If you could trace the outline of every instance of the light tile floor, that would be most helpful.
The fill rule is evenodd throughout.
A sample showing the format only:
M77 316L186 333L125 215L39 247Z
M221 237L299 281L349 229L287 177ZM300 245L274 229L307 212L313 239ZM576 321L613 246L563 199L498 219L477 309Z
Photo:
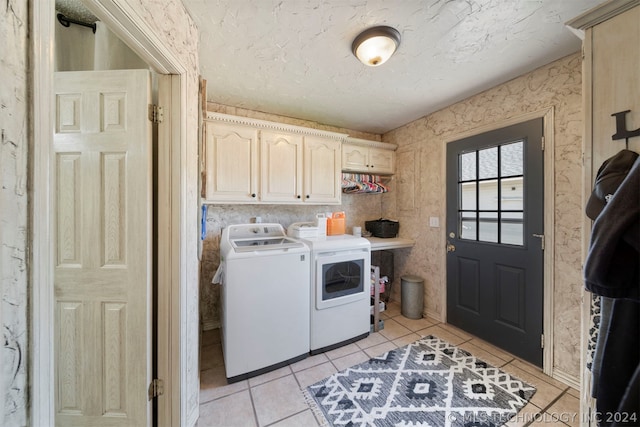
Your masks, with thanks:
M485 361L535 386L537 391L531 400L506 426L512 427L537 426L579 426L579 392L563 383L543 374L540 369L457 328L430 318L412 320L401 315L399 305L392 301L381 315L385 320L384 329L362 340L322 354L313 356L269 373L232 384L226 382L219 330L204 331L202 338L200 383L200 416L197 427L232 427L269 426L278 427L319 426L320 424L304 399L302 389L334 373L395 348L403 346L429 334L439 337L466 350Z

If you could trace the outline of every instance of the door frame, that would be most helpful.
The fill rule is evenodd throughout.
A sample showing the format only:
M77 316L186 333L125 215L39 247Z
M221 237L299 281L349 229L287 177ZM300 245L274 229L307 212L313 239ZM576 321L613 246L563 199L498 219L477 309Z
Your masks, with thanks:
M155 315L158 320L158 376L164 380L165 394L158 397L157 425L191 425L181 393L185 379L186 365L186 336L184 332L186 271L180 262L188 253L180 221L186 209L186 186L181 165L187 143L187 71L181 62L144 22L131 7L121 0L83 0L87 7L159 74L159 99L169 101L164 112L166 125L159 132L158 157L158 233L157 238L159 266L157 273L158 311ZM53 85L54 57L55 0L44 0L31 2L31 51L33 80L32 103L33 137L30 144L32 181L30 223L32 248L30 278L32 284L31 301L31 321L29 350L30 378L30 424L35 425L55 425L55 399L53 326L54 322L53 256L51 214L51 163L53 136L54 89Z
M554 302L554 226L554 214L555 210L554 197L554 178L555 174L554 151L554 107L549 108L521 115L452 135L442 140L442 170L446 172L446 166L447 144L462 139L538 118L543 118L544 158L543 172L544 180L544 234L545 248L543 256L543 331L544 337L543 360L543 372L553 378L553 346L554 326L553 322ZM441 281L444 285L440 303L443 308L443 320L447 319L447 268L442 268ZM446 202L447 188L444 184L440 199L444 201L441 213L442 217L446 219L447 206ZM441 227L440 232L441 242L446 242L446 227ZM443 266L447 265L446 251L442 250L441 261ZM561 379L574 384L574 380L567 377Z

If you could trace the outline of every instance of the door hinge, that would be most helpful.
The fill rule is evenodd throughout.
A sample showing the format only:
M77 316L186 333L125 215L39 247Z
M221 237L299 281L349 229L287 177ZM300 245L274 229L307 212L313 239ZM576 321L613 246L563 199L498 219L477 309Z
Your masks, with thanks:
M533 238L534 237L540 238L541 242L541 250L545 251L545 238L544 234L532 234Z
M541 139L541 150L544 151L545 149L545 139L544 135Z
M153 379L149 386L148 393L148 399L149 401L159 396L163 395L164 391L164 384L163 380L159 379Z
M149 104L149 120L153 123L155 124L162 123L164 116L164 114L163 107L153 104Z
M544 334L541 334L541 338L540 345L543 350L544 347Z

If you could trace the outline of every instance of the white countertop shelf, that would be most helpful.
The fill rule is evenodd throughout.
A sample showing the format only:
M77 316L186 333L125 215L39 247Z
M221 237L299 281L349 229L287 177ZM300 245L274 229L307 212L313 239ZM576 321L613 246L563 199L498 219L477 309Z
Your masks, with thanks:
M382 250L395 249L412 247L415 245L415 241L410 239L402 238L389 238L369 237L365 238L370 241L371 247L371 251Z

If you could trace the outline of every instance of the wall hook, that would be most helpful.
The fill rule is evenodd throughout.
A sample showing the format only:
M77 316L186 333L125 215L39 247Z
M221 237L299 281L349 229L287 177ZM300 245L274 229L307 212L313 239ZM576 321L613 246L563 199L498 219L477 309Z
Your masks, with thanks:
M631 131L627 130L626 118L626 114L632 110L627 110L619 112L610 115L616 118L616 133L612 136L612 140L616 140L625 139L626 148L628 149L629 143L629 138L637 136L640 136L640 128Z

